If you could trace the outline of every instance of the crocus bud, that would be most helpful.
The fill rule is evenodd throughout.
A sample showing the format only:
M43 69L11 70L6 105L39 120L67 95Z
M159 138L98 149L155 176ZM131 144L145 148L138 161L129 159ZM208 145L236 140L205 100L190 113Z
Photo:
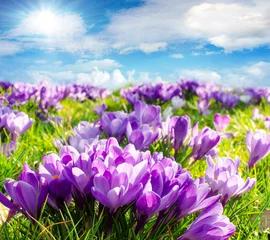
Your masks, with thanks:
M248 162L249 169L253 167L256 163L267 155L269 155L268 154L270 150L270 135L266 134L266 132L262 130L259 130L253 134L251 131L248 132L246 136L246 145L250 155Z
M214 116L214 125L217 131L221 132L225 131L228 126L230 123L230 117L227 115L223 116L219 113Z
M209 151L215 147L219 143L220 139L220 135L215 131L207 127L204 127L198 134L198 135L193 137L190 144L193 148L193 152L192 155L196 161L202 158L206 155L207 155Z
M175 124L172 128L174 140L174 149L177 151L181 148L183 144L186 140L190 134L190 118L187 116L182 116L180 117L179 117Z

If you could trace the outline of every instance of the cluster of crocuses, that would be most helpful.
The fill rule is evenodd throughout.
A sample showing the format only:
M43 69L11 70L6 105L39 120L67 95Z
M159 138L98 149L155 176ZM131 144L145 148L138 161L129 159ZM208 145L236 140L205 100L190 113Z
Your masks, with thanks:
M160 142L164 145L169 142L169 148L174 148L174 155L177 159L178 153L190 148L191 151L182 164L186 165L189 159L193 158L192 164L196 161L203 158L208 155L215 157L218 151L216 147L219 143L221 138L230 138L234 135L230 132L225 132L230 123L230 115L215 114L213 121L216 132L208 127L204 127L200 132L198 122L192 128L189 116L179 116L167 117L165 121L161 121L161 111L159 106L149 105L142 101L137 101L134 105L134 111L129 114L122 112L104 112L107 105L98 106L97 114L101 116L95 123L91 123L84 121L74 128L73 136L69 136L68 141L55 140L55 145L60 148L67 143L81 153L91 144L97 142L99 138L103 136L101 132L105 132L108 137L115 137L120 143L125 139L134 145L137 150L145 150L149 149L150 145L156 142ZM260 130L253 134L250 130L247 134L246 141L246 145L250 155L248 162L249 168L252 168L256 163L267 155L270 151L270 135Z
M81 85L75 84L71 85L53 86L46 82L42 82L38 84L16 83L12 84L0 82L1 87L6 90L6 95L5 93L4 100L10 105L21 105L31 100L38 103L38 105L41 111L46 113L48 108L59 108L60 106L59 102L66 98L71 98L76 99L82 101L88 99L95 100L99 98L106 98L111 94L108 90L95 87L91 85Z
M43 157L43 164L40 164L38 172L34 171L26 163L18 181L9 179L5 185L6 192L12 200L10 201L4 194L0 193L0 202L13 211L22 213L31 220L38 219L46 200L56 211L67 205L73 200L77 206L85 211L90 207L92 214L100 214L105 207L110 213L110 217L115 217L122 213L131 212L134 217L135 224L132 225L137 235L142 231L149 220L154 221L153 230L158 229L165 224L176 224L186 216L195 212L203 211L179 239L197 239L201 237L208 239L228 239L235 232L235 227L223 213L223 207L232 197L236 199L254 186L256 180L248 178L245 182L238 173L239 159L217 159L216 165L209 155L207 159L208 168L205 177L198 179L193 179L190 173L182 168L173 158L164 157L162 153L153 153L137 150L133 144L129 144L121 148L116 138L101 139L88 145L81 154L71 146L62 146L59 155L51 154ZM98 204L99 211L93 211Z
M204 156L209 154L215 156L217 152L216 146L219 144L221 134L207 127L206 127L199 131L197 122L192 128L190 118L187 116L173 116L172 118L167 117L165 121L161 121L161 110L159 106L149 105L142 101L137 101L134 105L134 111L130 113L120 112L103 112L99 120L94 123L82 122L76 127L74 129L74 135L69 137L68 143L82 153L88 145L98 140L103 130L107 136L116 138L121 143L125 138L128 142L133 144L137 150L144 150L149 148L149 146L157 140L161 141L165 143L170 143L174 150L176 158L181 149L191 148L193 150L185 160L186 162L189 158L193 157L195 161L203 158ZM56 147L62 147L61 141L56 140ZM105 106L101 107L104 111Z
M229 109L235 107L240 101L247 105L250 104L258 104L264 97L268 102L270 99L270 94L269 90L265 89L252 89L248 88L244 89L231 89L222 87L217 85L209 84L200 84L194 81L182 81L176 84L168 83L143 84L139 86L135 86L125 89L121 90L121 96L126 99L132 104L139 100L144 100L150 102L157 101L161 102L165 102L170 100L174 97L178 97L184 100L192 95L198 96L198 108L202 114L207 115L211 112L208 108L212 105L210 100L215 100L216 103L221 104L221 106Z
M4 105L0 105L0 136L1 140L0 147L0 152L4 155L8 157L14 150L17 144L18 137L21 135L30 128L32 124L32 120L26 113L13 110L9 107Z

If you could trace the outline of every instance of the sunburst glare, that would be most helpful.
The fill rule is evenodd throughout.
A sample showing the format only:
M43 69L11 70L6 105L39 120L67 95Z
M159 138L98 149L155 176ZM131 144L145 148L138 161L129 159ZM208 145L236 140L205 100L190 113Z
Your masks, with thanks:
M35 13L36 17L36 21L32 23L40 30L40 31L44 33L44 35L50 35L54 33L56 29L56 25L57 23L56 18L57 20L56 14L49 10L43 10Z

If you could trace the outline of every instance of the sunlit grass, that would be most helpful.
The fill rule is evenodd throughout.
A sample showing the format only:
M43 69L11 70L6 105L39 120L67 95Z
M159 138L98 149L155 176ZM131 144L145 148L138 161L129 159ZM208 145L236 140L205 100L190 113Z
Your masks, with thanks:
M250 172L247 165L248 153L245 144L245 138L247 130L265 129L263 122L259 120L255 121L251 118L253 106L242 105L232 110L221 109L219 105L212 104L211 108L213 112L208 116L199 115L195 97L184 108L174 111L174 115L188 115L194 125L198 120L200 129L207 125L213 129L213 117L215 113L229 114L231 118L231 123L226 132L234 133L234 137L230 139L223 139L218 147L220 156L234 158L238 156L240 160L240 172L244 179L255 177L257 180L256 187L242 196L236 201L231 200L225 207L224 212L236 226L237 230L232 239L269 239L270 226L261 226L261 219L264 212L270 209L270 160L269 156L260 161ZM36 169L42 161L42 156L49 153L58 151L54 144L54 139L66 139L72 133L72 128L82 121L94 122L99 118L92 110L98 104L105 103L108 107L107 111L121 111L130 112L133 107L117 94L105 100L95 102L88 100L80 102L68 99L61 102L63 107L58 113L54 110L52 115L58 114L63 120L61 125L51 122L43 122L35 116L36 106L31 102L23 106L20 110L26 112L35 120L33 126L20 137L18 146L9 160L0 155L0 185L2 192L5 178L17 178L21 171L24 161ZM151 227L151 220L145 231L138 237L130 230L127 236L121 236L121 227L130 227L131 221L127 224L125 219L112 219L119 222L112 231L111 236L106 238L104 232L106 228L105 224L109 213L104 210L98 219L89 219L88 211L77 208L73 202L70 207L66 207L62 212L57 213L46 207L37 223L33 224L19 213L0 228L0 238L5 240L12 239L114 239L156 239L148 234ZM196 162L190 170L194 177L203 177L206 167L205 159ZM193 214L180 222L174 228L173 234L180 235L197 215ZM258 107L265 116L270 115L270 106L263 101ZM177 235L172 235L171 229L167 229L166 233L162 239L175 239ZM166 151L165 147L158 143L154 143L150 149ZM163 111L171 103L167 103L162 106ZM171 156L171 151L163 153Z

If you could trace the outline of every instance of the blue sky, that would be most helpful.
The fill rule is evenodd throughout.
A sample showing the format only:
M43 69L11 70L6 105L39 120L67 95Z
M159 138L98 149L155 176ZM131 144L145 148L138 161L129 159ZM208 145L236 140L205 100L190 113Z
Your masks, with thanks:
M60 0L48 1L16 0L0 0L0 80L9 81L37 82L44 80L54 83L88 83L111 88L120 86L129 82L137 83L159 81L175 81L181 79L193 79L215 83L236 86L270 86L270 30L269 26L270 18L270 0L191 0L187 1L175 0L102 0L80 0L76 1Z

